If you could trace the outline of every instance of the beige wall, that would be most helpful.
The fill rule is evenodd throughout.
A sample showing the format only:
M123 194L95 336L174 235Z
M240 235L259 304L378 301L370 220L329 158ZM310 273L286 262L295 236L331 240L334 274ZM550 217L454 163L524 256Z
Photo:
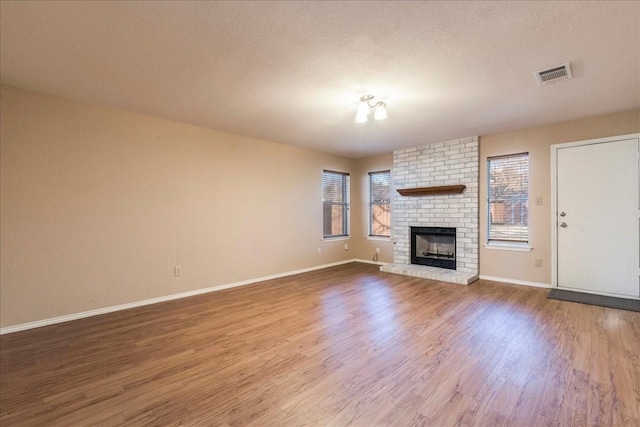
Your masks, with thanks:
M635 110L513 132L482 136L480 143L480 275L547 284L551 283L551 171L550 146L553 144L640 132L640 110ZM482 246L487 240L487 157L517 153L530 152L529 229L531 252L519 252L488 249ZM541 206L535 206L535 197L542 197L543 202ZM534 267L534 259L542 259L542 267Z
M352 213L352 229L355 251L355 258L365 260L372 261L377 247L381 249L378 259L379 262L385 262L389 263L393 262L393 246L390 239L372 238L368 238L369 228L369 172L375 172L387 170L391 170L393 162L393 153L380 155L356 160L355 174L352 180L352 187L355 191L352 195L352 199L354 207Z
M0 234L1 244L0 323L3 327L189 291L354 258L354 251L344 251L342 242L322 242L321 178L323 168L354 173L356 161L348 159L121 111L86 105L5 86L2 87L0 142L1 167ZM173 277L173 267L181 264L183 276Z
M371 260L377 246L382 250L378 261L393 262L392 242L368 239L368 172L391 169L393 153L354 160L112 109L90 106L2 85L0 133L0 327L5 327L300 269L353 258ZM480 250L481 275L550 284L550 144L640 131L640 110L509 133L483 136L480 145L480 200L486 200L486 157L528 150L531 164L530 196L543 196L543 206L529 205L532 253ZM352 174L352 239L322 242L321 175L323 168ZM486 202L480 202L481 242L486 241ZM183 276L173 277L173 266L182 265ZM534 258L543 258L543 268L533 268Z

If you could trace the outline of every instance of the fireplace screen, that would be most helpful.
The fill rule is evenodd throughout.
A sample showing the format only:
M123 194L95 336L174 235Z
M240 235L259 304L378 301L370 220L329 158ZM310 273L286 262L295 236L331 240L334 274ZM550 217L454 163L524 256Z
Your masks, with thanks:
M456 269L456 233L455 228L443 227L411 227L411 263L451 269Z

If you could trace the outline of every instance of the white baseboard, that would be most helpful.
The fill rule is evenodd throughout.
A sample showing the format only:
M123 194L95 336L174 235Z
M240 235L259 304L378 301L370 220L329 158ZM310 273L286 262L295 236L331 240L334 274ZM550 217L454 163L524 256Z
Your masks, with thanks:
M550 284L538 282L525 281L516 279L503 278L490 276L480 275L479 279L511 284L529 286L533 287L548 288L554 287Z
M381 266L389 264L390 263L385 262L368 260L362 259L354 259L351 261L357 262L370 264L379 265Z
M191 291L154 298L108 307L41 320L2 328L0 328L0 335L61 323L108 313L164 302L198 295L222 290L274 279L345 264L355 262L372 262L368 261L353 259L340 261L282 273L245 280Z

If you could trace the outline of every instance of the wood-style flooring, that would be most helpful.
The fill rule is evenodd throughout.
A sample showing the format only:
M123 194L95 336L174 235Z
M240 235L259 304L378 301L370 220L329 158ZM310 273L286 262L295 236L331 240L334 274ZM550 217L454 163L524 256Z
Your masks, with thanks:
M465 425L488 426L640 426L640 313L545 299L548 290L480 281L463 286L379 272L377 266L355 263L209 294L1 336L0 426L173 426L444 426Z

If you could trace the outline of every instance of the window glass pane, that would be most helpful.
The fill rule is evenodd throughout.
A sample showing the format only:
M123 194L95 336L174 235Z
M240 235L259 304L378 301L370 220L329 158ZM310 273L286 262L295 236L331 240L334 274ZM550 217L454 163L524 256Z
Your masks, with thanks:
M388 203L390 196L390 172L386 171L387 172L382 172L370 173L371 203Z
M344 193L343 189L344 185L344 175L330 172L325 172L323 179L323 201L328 202L342 203L344 199Z
M349 175L345 173L327 171L323 171L323 177L322 181L323 189L323 236L328 237L347 236L349 233Z
M390 204L383 204L379 205L371 205L370 232L370 236L383 236L387 237L390 236Z
M528 198L529 168L528 153L516 155L492 158L488 158L488 175L489 181L488 190L488 241L528 242Z
M390 202L391 180L390 171L383 171L369 173L370 194L369 229L369 235L374 236L390 236Z

